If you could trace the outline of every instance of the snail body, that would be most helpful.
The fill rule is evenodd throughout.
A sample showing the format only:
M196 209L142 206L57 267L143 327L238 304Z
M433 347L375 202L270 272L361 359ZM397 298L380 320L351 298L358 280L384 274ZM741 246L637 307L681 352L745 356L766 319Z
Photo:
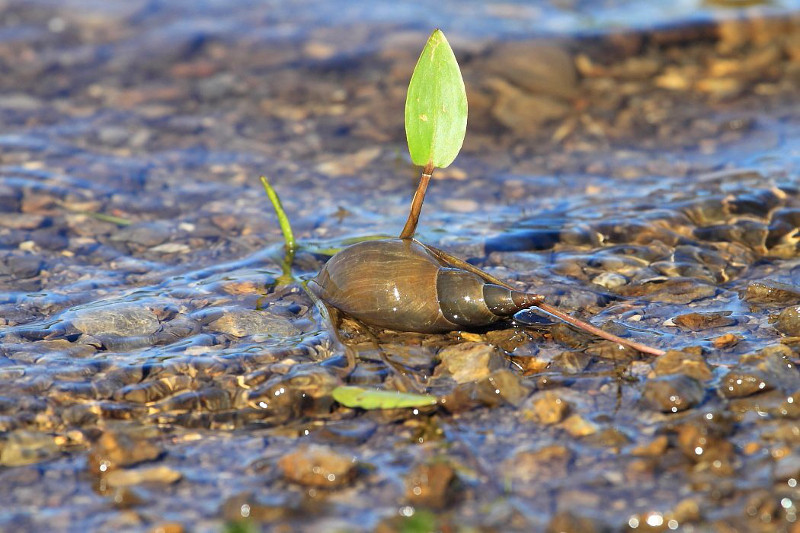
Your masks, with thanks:
M309 289L324 302L367 324L394 330L434 333L488 325L540 302L542 296L512 290L489 282L475 272L456 267L432 252L430 248L413 239L385 239L359 243L342 250L332 257L315 278L308 283Z

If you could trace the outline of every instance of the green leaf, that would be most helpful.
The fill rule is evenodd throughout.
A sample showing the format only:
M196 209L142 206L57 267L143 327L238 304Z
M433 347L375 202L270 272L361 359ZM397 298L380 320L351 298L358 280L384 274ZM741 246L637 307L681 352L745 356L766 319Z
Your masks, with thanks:
M467 117L467 101L465 87L457 61L453 52L443 33L437 29L432 33L419 58L409 84L405 108L405 126L410 155L414 164L432 169L447 167L454 160L461 148L465 136Z
M352 386L339 386L333 390L332 395L335 400L346 407L366 409L386 409L420 407L435 405L437 401L435 396L372 389L368 389Z

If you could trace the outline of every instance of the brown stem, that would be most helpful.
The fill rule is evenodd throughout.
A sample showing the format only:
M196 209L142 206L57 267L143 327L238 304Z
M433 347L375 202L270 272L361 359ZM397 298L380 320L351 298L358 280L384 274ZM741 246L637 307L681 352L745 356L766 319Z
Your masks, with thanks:
M406 239L413 238L417 227L423 202L425 197L426 192L434 167L430 164L424 167L417 190L415 192L412 202L408 218L400 235L400 239Z
M641 352L657 356L663 356L666 352L662 350L616 336L588 323L575 318L546 303L540 303L535 306L543 311L554 316L567 323L592 334L616 343L632 348Z

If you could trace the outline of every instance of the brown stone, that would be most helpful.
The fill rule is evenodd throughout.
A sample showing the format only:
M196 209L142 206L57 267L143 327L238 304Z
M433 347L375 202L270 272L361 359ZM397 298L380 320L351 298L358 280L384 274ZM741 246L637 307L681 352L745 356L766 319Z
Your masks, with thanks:
M328 447L319 445L302 446L280 458L278 462L278 466L284 478L292 482L307 486L323 488L338 488L348 484L355 478L357 463L354 458L340 454Z
M456 498L458 490L458 479L453 468L446 463L438 462L436 463L419 465L412 470L406 478L406 499L411 505L439 509L444 508Z

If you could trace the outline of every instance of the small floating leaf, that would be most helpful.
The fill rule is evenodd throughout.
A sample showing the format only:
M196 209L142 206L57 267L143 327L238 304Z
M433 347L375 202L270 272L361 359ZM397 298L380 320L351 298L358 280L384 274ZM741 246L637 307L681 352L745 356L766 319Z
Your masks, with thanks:
M420 407L435 405L437 401L436 396L426 395L369 389L352 386L340 386L333 390L332 395L335 400L346 407L366 409L386 409Z
M430 169L447 167L454 160L461 148L465 136L467 117L467 101L465 87L457 61L453 52L443 33L437 29L432 33L419 58L409 84L405 108L405 126L409 150L413 163Z

